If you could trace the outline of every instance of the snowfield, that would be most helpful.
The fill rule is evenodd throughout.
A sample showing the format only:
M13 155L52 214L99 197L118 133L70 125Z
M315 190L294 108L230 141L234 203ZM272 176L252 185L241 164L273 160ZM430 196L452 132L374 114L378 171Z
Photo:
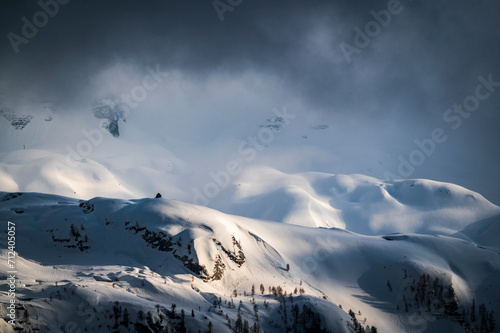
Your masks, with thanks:
M3 228L7 231L7 220L16 225L17 313L20 327L25 331L64 332L193 331L233 332L259 329L266 332L284 332L288 329L300 332L351 332L370 326L369 331L402 332L472 331L468 327L495 331L490 327L500 309L500 284L499 209L477 194L453 185L421 180L383 182L363 176L337 176L318 174L289 176L288 183L302 181L309 200L328 211L325 202L337 198L330 227L311 225L311 209L303 215L305 223L293 223L288 220L272 221L273 214L258 219L226 214L213 209L160 198L126 200L98 197L87 201L41 193L0 193L0 214ZM267 189L240 186L233 192L240 204L234 206L242 211L263 192L275 194L274 188L286 188L282 173L271 172ZM2 302L8 303L7 259L0 262ZM2 307L2 331L12 331ZM2 237L2 258L7 258L7 241ZM383 219L382 206L387 210L387 223L375 224ZM300 193L295 205L302 206ZM379 232L391 229L400 233ZM351 232L350 227L364 232Z
M346 175L315 172L288 173L257 163L247 165L229 179L199 179L180 143L175 154L166 149L162 139L155 141L133 123L119 135L121 139L103 140L105 133L89 130L93 136L70 136L72 129L58 116L49 121L35 118L22 131L7 127L0 150L0 221L7 237L7 227L15 224L15 297L11 292L8 238L0 236L0 300L4 305L0 310L0 332L49 332L441 332L495 332L500 305L500 209L479 194L457 185L424 179L382 180L360 174ZM206 184L223 180L216 195L207 200L206 207L193 204L195 189L205 191ZM64 142L50 135L52 126L59 123L62 134L69 138ZM17 327L9 324L9 304L14 298ZM81 126L92 129L96 120L82 115ZM29 147L11 149L26 141Z

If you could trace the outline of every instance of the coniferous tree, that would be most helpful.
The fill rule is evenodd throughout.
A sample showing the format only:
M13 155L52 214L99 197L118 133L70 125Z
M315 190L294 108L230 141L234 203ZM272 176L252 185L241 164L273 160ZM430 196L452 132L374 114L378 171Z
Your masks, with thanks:
M243 322L240 309L239 311L238 309L237 318L235 322L235 332L238 333L242 333L243 329Z
M285 297L282 297L283 303L283 319L285 328L288 329L288 322L287 307L285 303L286 300Z
M220 280L222 277L224 272L225 266L223 262L222 263L222 259L219 254L217 256L215 261L214 272L211 278L213 279L211 280Z
M171 308L172 315L175 316L176 304L174 303L172 303Z
M122 324L126 327L130 326L129 325L129 316L127 308L126 307L123 311L123 317Z
M474 298L472 303L471 310L470 319L471 323L474 323L476 319L476 316L475 311L476 313L475 304L475 298Z
M297 332L299 324L298 325L299 319L299 309L298 304L295 304L292 308L292 314L293 326L294 332Z
M445 313L452 316L456 316L458 311L458 303L456 299L456 294L455 294L453 286L450 284L447 289L447 302L445 308Z
M360 326L356 317L356 314L350 309L348 313L351 317L353 323L353 327L355 332L358 332Z
M390 292L392 292L392 287L389 280L388 279L386 284Z
M76 237L77 231L77 229L74 224L71 224L70 227L70 235L74 237Z
M250 328L251 333L260 333L260 327L258 323L259 322L254 322L253 326L252 324L251 330Z
M484 304L480 304L482 305L479 305L479 313L480 327L480 331L483 332L488 332L488 325L486 309Z
M146 315L146 321L149 326L152 326L154 324L152 314L149 310Z
M115 301L112 309L113 311L113 316L115 320L114 328L118 327L118 321L121 316L121 306L120 306L118 301Z
M141 321L144 320L144 312L141 310L139 310L137 314L137 321Z
M184 309L181 309L181 320L179 324L178 332L181 333L186 333L185 320L185 313Z

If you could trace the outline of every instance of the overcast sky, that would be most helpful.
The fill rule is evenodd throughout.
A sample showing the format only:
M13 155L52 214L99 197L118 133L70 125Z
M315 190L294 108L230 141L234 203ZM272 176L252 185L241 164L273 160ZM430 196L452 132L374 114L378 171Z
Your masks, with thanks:
M220 129L234 126L241 132L253 108L264 109L270 117L272 107L287 106L302 117L300 123L312 127L326 124L329 128L307 132L303 126L287 134L288 144L283 155L263 156L261 161L290 172L305 171L322 171L334 173L363 173L381 178L388 172L405 178L398 170L400 158L421 157L415 141L431 138L434 130L440 127L439 138L446 136L446 141L435 143L435 149L408 177L453 182L479 192L495 203L500 204L499 146L500 142L500 87L480 87L481 100L474 97L481 77L500 83L500 2L491 0L467 1L290 1L220 0L217 11L212 1L72 1L60 5L53 17L36 14L43 9L36 1L2 0L0 4L0 91L5 99L23 97L54 103L61 113L81 112L90 99L126 91L144 75L147 66L171 73L169 86L142 107L165 104L174 109L169 124L184 124L197 113L203 121L196 125ZM36 35L27 38L22 31L26 20L40 24ZM467 98L475 112L446 112L456 104L463 104ZM293 167L279 161L295 153L306 159ZM370 34L368 45L356 44L357 28ZM376 25L372 10L380 14L384 26ZM264 111L254 118L265 120ZM195 146L195 138L183 138Z

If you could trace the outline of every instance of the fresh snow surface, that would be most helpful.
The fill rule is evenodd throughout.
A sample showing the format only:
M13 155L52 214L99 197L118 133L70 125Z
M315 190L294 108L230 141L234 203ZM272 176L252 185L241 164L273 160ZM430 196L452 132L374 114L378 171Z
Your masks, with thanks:
M133 112L117 139L104 132L93 116L82 112L78 119L66 119L47 108L47 115L34 117L22 131L0 122L0 222L5 233L10 220L16 227L16 290L18 331L30 332L183 332L183 321L187 332L206 332L211 322L213 332L237 332L238 313L249 326L258 325L261 332L354 332L356 325L375 326L379 332L463 332L500 331L492 326L500 311L500 209L479 194L457 185L424 179L382 180L359 174L348 175L315 172L285 173L266 164L266 155L288 156L279 150L288 133L276 133L276 141L251 163L245 163L245 155L226 156L227 148L236 151L243 135L236 128L234 143L194 133L184 133L173 124L153 126L156 118ZM9 304L7 237L0 237L0 302ZM0 307L0 332L15 332L7 320L7 307ZM225 178L225 163L233 158L241 164L240 172ZM211 139L222 145L216 148L199 142ZM216 195L206 195L208 187L216 188ZM208 165L195 165L207 156ZM198 190L205 198L194 198ZM152 199L158 191L163 198ZM290 156L290 164L299 160Z
M118 156L110 150L99 147L110 155L96 160L84 158L74 159L68 155L39 150L20 150L8 153L0 153L0 189L6 191L29 191L56 194L85 199L100 196L126 199L150 196L159 191L166 197L208 206L227 213L248 217L313 227L332 227L350 230L361 234L374 235L395 232L437 233L449 235L464 228L471 223L500 214L500 208L492 204L481 195L457 185L422 179L396 180L383 181L369 176L332 174L313 172L293 174L284 173L267 166L251 166L219 188L219 194L213 198L205 197L206 201L194 199L194 187L203 193L204 186L190 187L190 167L167 152L145 163L148 150L141 155L141 149L135 147L129 148L138 154L134 157Z
M109 331L127 332L134 327L157 327L154 323L179 329L181 309L185 314L185 327L193 332L206 331L211 321L214 332L231 332L227 317L234 328L240 302L242 318L252 326L257 321L264 332L285 332L284 303L287 310L286 326L294 328L292 305L307 306L318 312L322 327L332 332L352 332L354 323L348 313L351 309L363 325L376 326L379 332L468 332L453 313L470 310L474 299L476 317L479 304L485 304L488 313L500 313L500 253L495 239L499 239L498 217L467 224L465 220L438 227L433 234L408 233L365 235L338 228L313 227L225 214L216 210L162 198L124 200L98 197L87 201L35 192L19 194L0 192L0 212L2 227L6 231L8 220L16 223L16 251L18 315L25 331L38 328L45 332ZM386 188L399 189L398 203L426 213L439 205L411 193L436 194L440 187L452 189L449 207L459 207L466 203L468 191L459 187L424 181L386 183ZM358 176L344 176L343 181L347 193L356 192L354 184L365 184L370 189L375 189L375 180ZM429 303L414 301L421 275L429 276ZM339 188L333 175L307 175L296 176L313 184L320 178L331 181L323 189ZM0 268L3 275L0 286L2 302L8 302L7 261L2 260ZM442 302L431 290L435 280L444 287ZM287 297L274 297L268 288L280 286ZM7 258L7 241L1 238L1 257ZM456 311L446 310L451 298L459 303ZM150 312L151 321L138 317L138 311ZM456 296L448 297L447 288L451 284ZM480 196L475 200L494 211ZM8 324L1 322L2 331L12 331ZM379 202L375 194L366 207ZM125 321L123 312L126 307L129 319ZM253 305L258 305L256 318ZM358 205L367 202L358 198ZM174 315L171 304L177 305ZM415 183L415 187L401 187ZM255 285L255 296L250 294ZM354 199L355 194L345 195ZM265 293L260 292L261 283Z
M362 175L337 175L310 172L290 175L268 167L258 166L247 170L210 203L212 207L232 214L293 224L314 227L334 227L369 235L397 232L436 233L449 235L463 228L473 222L500 214L500 209L475 192L453 184L420 179L382 181L378 179Z

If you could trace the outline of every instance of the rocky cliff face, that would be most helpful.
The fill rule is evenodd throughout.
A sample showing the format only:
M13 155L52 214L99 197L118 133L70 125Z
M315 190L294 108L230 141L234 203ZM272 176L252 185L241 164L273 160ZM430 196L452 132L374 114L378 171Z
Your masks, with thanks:
M4 118L16 129L21 130L27 126L30 122L33 117L33 116L29 115L25 115L19 116L12 110L6 107L1 107L0 110L0 116Z
M105 101L95 102L92 107L92 111L95 117L99 119L105 119L104 128L110 132L114 137L119 137L119 122L120 118L123 122L126 122L124 111L118 104L111 102L113 101L103 100Z

